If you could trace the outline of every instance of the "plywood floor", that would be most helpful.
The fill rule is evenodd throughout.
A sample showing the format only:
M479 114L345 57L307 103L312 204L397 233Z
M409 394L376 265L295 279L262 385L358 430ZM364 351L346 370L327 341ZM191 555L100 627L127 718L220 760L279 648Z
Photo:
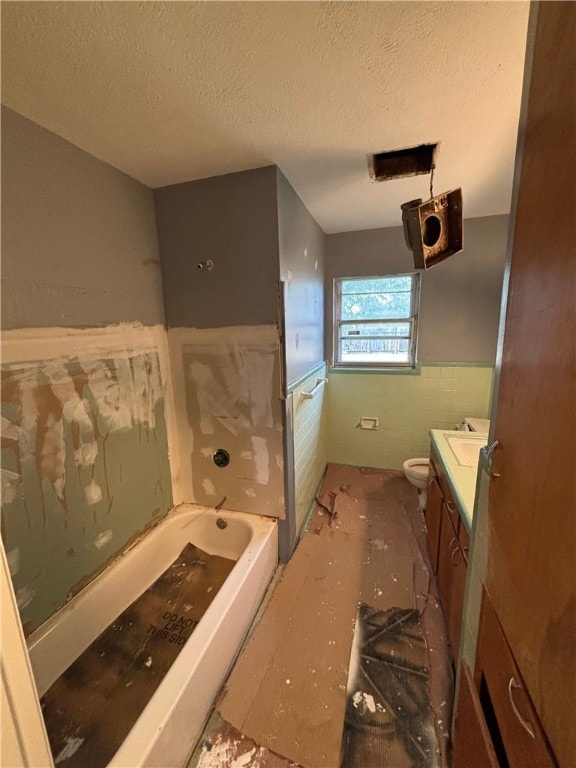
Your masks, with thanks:
M318 505L313 512L299 549L312 551L317 560L325 559L325 573L333 578L333 549L322 552L315 542L323 537L345 535L353 551L362 559L362 577L358 582L356 600L359 610L356 626L365 628L362 637L354 642L358 657L348 678L348 692L326 689L327 706L334 707L334 698L344 698L339 736L342 742L340 765L346 768L435 767L445 768L453 686L445 626L427 552L425 522L417 504L417 494L401 473L330 464L319 498L335 517ZM189 763L189 768L316 768L313 753L298 750L293 753L307 755L301 763L290 759L291 749L268 749L263 743L272 743L266 727L275 728L273 711L285 712L279 724L290 728L284 705L297 710L300 724L306 715L313 689L306 690L305 661L296 653L282 662L278 675L304 680L295 699L278 700L287 695L285 691L260 703L258 724L267 738L258 741L224 720L216 711L212 716ZM258 649L258 635L268 631L270 613L295 610L282 602L290 592L290 582L299 577L291 567L299 552L294 555L255 624L253 638ZM309 615L322 615L326 592L322 592L322 562L315 562L314 584L300 593L307 595ZM382 675L383 668L376 667L376 660L394 674L385 678L399 680L404 687L391 693L387 683L379 685L379 693L367 686L359 658L373 665L367 677ZM247 645L230 678L232 695L254 648ZM392 696L401 698L400 715L385 705ZM316 737L320 756L323 732L320 728ZM393 637L385 633L390 627L401 628ZM401 738L397 737L405 723L407 729ZM309 736L312 740L316 731L311 727Z

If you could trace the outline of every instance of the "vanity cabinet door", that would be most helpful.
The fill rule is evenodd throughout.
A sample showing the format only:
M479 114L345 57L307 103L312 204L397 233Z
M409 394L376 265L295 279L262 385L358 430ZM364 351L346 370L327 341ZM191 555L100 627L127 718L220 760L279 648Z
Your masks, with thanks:
M427 494L427 500L425 514L425 519L427 528L428 546L433 573L436 574L438 569L438 556L440 533L442 506L442 493L436 477L432 474L432 467L431 470Z
M460 645L461 625L466 581L467 561L457 533L452 524L451 516L446 504L443 504L438 555L438 565L437 582L450 642L453 660L457 659Z
M484 590L478 641L475 678L485 710L492 713L492 726L504 751L509 768L556 768L557 764L551 753L539 719L487 593ZM572 710L565 713L567 729L571 727ZM573 764L563 764L568 768Z
M457 538L446 512L444 503L442 506L442 510L439 541L438 554L437 585L447 625L450 607L451 585L452 569L450 563L451 559L450 552Z
M450 565L452 569L451 581L450 612L448 619L448 633L452 650L454 662L457 660L460 644L462 618L464 602L467 569L467 565L464 553L458 541L452 547L450 551Z
M469 667L463 662L460 669L460 679L457 708L454 724L453 747L451 768L470 768L474 766L485 768L499 768L499 763L492 742L478 695L472 677Z

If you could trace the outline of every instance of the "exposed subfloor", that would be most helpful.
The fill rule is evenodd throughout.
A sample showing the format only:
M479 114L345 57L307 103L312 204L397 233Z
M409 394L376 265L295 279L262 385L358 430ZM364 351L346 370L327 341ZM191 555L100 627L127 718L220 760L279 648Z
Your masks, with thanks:
M315 508L297 550L279 578L275 579L217 705L227 720L215 709L189 763L189 768L340 768L445 768L453 694L453 678L445 626L427 551L425 525L415 490L399 472L330 464ZM328 638L327 625L340 630L338 643ZM326 719L318 721L317 712L325 707Z

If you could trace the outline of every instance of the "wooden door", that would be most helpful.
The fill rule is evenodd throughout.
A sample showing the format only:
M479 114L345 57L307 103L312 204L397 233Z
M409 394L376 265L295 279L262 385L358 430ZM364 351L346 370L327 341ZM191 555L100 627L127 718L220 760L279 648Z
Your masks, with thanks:
M539 4L528 104L519 131L524 140L519 183L516 188L515 219L508 298L494 438L499 441L491 470L501 476L490 479L489 516L490 535L487 589L518 667L561 767L576 766L576 729L574 725L576 682L575 650L576 640L575 389L575 232L576 3L548 2Z

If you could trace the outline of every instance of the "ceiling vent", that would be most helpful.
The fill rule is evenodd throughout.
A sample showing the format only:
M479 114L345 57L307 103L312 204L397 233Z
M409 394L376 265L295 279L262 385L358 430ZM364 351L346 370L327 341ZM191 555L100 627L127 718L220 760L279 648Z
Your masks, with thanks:
M413 253L415 269L428 269L449 257L463 250L462 214L462 192L460 188L432 197L424 202L420 199L410 201L401 205L405 240L408 247Z
M375 181L385 181L430 173L435 164L435 155L438 144L424 144L414 147L376 154L369 157L369 169L371 178Z

